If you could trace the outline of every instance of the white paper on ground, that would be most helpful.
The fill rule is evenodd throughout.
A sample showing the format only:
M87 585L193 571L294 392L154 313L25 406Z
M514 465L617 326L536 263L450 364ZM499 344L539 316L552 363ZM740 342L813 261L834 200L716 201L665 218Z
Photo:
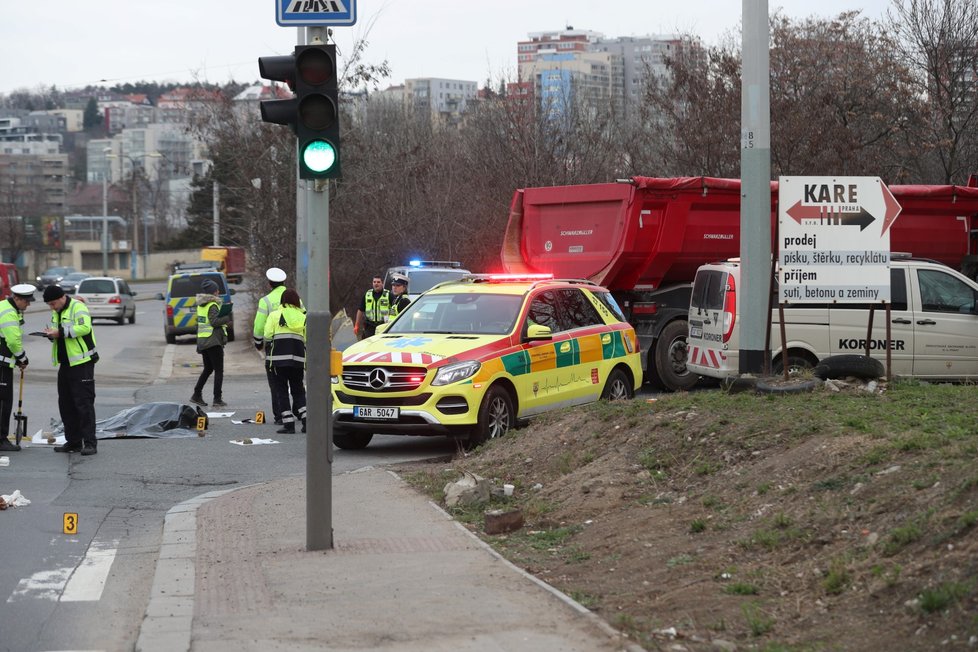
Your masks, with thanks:
M248 445L276 444L280 442L272 439L248 438L249 443L244 440L230 440L230 443L243 446Z
M19 507L28 505L32 502L25 497L24 497L19 490L15 490L12 494L0 496L8 506Z
M35 444L48 445L49 443L42 430L38 430L30 439L31 444ZM66 437L62 435L54 439L54 441L49 445L62 445L66 443Z
M208 418L225 418L233 416L235 412L205 412Z

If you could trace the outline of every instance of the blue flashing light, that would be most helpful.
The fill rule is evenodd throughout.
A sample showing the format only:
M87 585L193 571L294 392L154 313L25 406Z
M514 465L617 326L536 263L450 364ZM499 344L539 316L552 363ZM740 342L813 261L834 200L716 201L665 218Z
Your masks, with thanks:
M420 267L421 265L421 261L416 259L414 260L409 261L409 265L413 267Z

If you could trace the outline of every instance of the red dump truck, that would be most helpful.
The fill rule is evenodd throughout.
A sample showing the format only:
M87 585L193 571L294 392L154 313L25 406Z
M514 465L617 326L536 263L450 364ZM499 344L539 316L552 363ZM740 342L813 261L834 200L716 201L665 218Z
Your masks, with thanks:
M555 277L588 279L611 289L640 338L646 379L662 390L690 389L699 378L686 370L687 316L693 279L699 265L740 256L740 180L704 177L661 178L635 177L615 183L517 189L514 195L501 253L502 268L511 273L552 273ZM978 181L973 175L968 186L889 185L903 210L891 229L891 249L937 260L975 277L978 243ZM778 183L771 182L772 242L777 222Z

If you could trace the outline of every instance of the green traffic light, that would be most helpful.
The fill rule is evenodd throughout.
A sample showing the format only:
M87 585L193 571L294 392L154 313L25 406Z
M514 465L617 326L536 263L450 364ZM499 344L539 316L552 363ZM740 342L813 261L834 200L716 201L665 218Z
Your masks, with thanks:
M315 173L324 173L330 170L336 162L337 158L336 151L333 145L323 140L314 140L306 145L302 152L302 162L309 170Z

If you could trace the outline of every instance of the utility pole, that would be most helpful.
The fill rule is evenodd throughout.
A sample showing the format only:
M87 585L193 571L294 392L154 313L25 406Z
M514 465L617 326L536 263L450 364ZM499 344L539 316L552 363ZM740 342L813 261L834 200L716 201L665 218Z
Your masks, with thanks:
M131 245L130 265L131 279L136 281L138 273L139 241L138 197L137 196L137 169L133 160L132 163L132 173L131 177L132 185L132 230L133 236Z
M213 187L212 202L213 224L212 242L213 246L220 246L220 236L219 197L219 186L217 181L213 181Z
M742 137L741 146L741 230L740 255L742 268L743 298L739 368L741 374L759 374L766 366L765 356L767 335L771 317L769 299L772 260L770 227L771 223L770 122L769 25L767 0L743 0L742 9L742 61L743 76L741 110Z
M102 186L102 211L103 215L102 222L102 276L108 276L108 249L109 247L107 205L107 171L103 173Z

